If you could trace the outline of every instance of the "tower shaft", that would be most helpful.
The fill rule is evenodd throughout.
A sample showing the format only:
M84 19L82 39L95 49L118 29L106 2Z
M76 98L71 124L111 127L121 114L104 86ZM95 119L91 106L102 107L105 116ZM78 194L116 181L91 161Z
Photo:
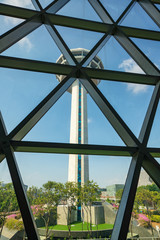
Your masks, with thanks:
M87 93L83 86L80 84L78 79L73 83L72 88L72 93L71 108L70 139L70 143L88 144L88 136L87 115ZM87 181L89 180L89 169L88 156L82 155L75 155L71 154L73 155L69 155L68 181L78 182L78 183L82 184Z

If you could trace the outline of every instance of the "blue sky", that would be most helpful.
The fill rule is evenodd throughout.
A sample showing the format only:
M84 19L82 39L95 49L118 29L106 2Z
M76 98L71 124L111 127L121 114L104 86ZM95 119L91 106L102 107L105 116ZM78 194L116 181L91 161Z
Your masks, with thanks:
M55 75L1 68L0 71L2 91L0 97L0 109L4 118L8 132L12 130L58 83ZM101 81L99 88L133 132L138 137L139 133L151 96L153 90L152 86L130 84L107 81ZM42 154L16 153L18 163L25 184L40 186L48 180L62 181L63 182L67 181L68 163L68 155L52 154ZM58 142L69 142L70 114L71 96L67 91L49 111L27 135L23 140ZM56 62L61 53L43 25L36 30L2 53L2 55L9 56L40 60L51 62ZM115 183L124 183L131 158L96 156L90 156L90 178L97 182L101 187ZM88 124L89 144L95 144L114 145L125 146L122 141L95 104L88 94ZM105 69L115 70L127 72L134 72L144 74L143 72L126 52L112 36L107 43L98 54L104 65ZM73 48L82 47L90 50L102 36L103 34L55 26L66 42L69 48ZM101 21L90 5L87 0L71 0L58 14L88 19L97 21ZM159 27L151 20L137 2L121 25L127 26L138 27L159 31ZM160 65L160 60L158 52L160 46L160 42L131 38L134 42L159 69ZM117 0L101 0L115 21L130 1L127 0L119 1L117 9ZM158 109L148 145L158 147L160 143L159 124L160 107ZM12 28L21 22L21 20L0 16L0 35ZM30 0L0 0L1 3L11 4L28 8L34 9ZM0 181L6 182L10 181L6 161L3 161L0 165ZM52 1L41 0L43 7Z

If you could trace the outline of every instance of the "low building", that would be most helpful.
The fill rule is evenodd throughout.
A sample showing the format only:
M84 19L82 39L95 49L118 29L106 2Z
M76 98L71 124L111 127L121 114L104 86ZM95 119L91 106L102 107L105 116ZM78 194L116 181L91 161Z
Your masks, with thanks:
M114 185L107 186L107 197L111 200L116 200L116 192L119 190L124 188L124 184L112 184Z
M141 170L140 176L138 184L138 188L140 186L152 185L154 183L152 179L150 177L146 172L145 170Z

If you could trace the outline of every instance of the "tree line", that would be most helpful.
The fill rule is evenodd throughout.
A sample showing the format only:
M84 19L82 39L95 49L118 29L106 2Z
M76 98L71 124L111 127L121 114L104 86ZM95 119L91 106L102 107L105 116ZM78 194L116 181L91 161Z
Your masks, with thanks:
M82 211L86 213L88 221L87 228L88 226L88 231L91 236L92 232L92 213L91 209L93 202L98 200L100 196L99 186L95 182L91 181L86 182L82 185L77 184L79 183L71 182L61 183L53 181L48 181L47 183L43 184L43 186L39 188L35 186L30 187L27 191L28 198L33 214L36 219L41 218L44 222L46 233L46 240L49 236L49 226L56 224L57 217L57 206L62 204L67 206L66 219L67 217L67 225L69 233L69 238L71 235L71 231L72 215L74 211L76 211L77 207L81 206ZM4 184L0 181L0 218L1 234L4 225L7 221L9 227L9 222L12 222L16 220L6 218L6 217L14 212L19 211L19 209L16 197L12 183Z
M151 185L143 186L138 187L137 190L134 202L131 220L132 223L133 218L138 218L139 224L144 227L150 228L152 233L152 235L154 235L153 231L152 222L156 222L160 223L160 190L155 183ZM117 202L120 202L122 196L123 190L124 189L121 189L117 191L116 196ZM145 214L147 218L146 218L141 214ZM139 218L139 217L143 216L143 218Z

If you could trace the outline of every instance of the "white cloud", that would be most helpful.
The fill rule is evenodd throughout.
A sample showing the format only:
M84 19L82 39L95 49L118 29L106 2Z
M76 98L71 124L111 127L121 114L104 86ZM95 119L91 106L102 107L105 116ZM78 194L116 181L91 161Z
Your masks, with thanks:
M32 2L31 4L31 0L2 0L2 3L11 5L21 7L28 8L33 7Z
M129 59L124 60L118 67L122 69L124 69L125 72L139 73L142 74L144 73L142 69L137 65L133 59L129 58ZM137 84L131 83L127 83L127 89L130 91L132 91L132 93L137 94L141 92L146 92L148 88L148 86L146 85Z
M92 122L92 119L90 118L88 118L88 124Z
M117 67L122 68L125 70L125 72L140 73L144 73L142 69L137 65L133 59L130 58L125 60Z
M23 21L22 20L17 18L7 17L5 15L4 20L7 25L9 25L14 26L19 24Z
M33 46L33 45L29 39L28 37L25 37L19 41L18 44L20 47L24 49L28 52L30 51Z
M127 83L127 88L128 90L134 92L132 93L137 94L141 92L146 92L148 88L148 86L146 85L137 84L131 83Z

